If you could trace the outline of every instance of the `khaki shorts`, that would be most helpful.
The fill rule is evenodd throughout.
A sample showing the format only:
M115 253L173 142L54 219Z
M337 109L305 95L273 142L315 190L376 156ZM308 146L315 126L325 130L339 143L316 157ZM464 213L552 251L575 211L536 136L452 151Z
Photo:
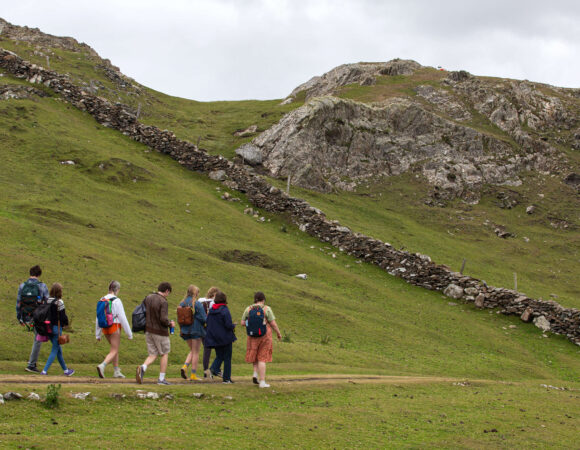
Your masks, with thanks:
M167 336L161 336L156 334L145 332L148 354L151 355L161 356L170 353L170 338Z

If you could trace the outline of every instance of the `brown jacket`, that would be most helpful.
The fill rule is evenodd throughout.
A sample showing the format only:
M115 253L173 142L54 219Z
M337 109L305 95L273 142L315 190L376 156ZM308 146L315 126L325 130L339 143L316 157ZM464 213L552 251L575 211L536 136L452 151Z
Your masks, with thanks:
M154 293L147 296L145 300L146 312L146 332L163 336L169 336L170 321L168 317L168 303L165 297L157 293Z

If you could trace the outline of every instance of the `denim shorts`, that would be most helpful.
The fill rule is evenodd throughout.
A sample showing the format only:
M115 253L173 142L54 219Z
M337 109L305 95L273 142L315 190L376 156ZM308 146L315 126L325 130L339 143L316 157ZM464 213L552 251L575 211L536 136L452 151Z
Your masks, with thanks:
M202 336L195 334L180 334L181 338L186 341L194 339L198 339L202 337Z

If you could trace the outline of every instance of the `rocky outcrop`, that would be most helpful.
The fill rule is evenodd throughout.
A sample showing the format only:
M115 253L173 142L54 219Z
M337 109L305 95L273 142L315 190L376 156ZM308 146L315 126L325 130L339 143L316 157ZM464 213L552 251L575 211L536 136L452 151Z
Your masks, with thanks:
M0 49L0 67L16 77L47 86L72 105L92 115L99 123L118 130L129 137L171 157L187 168L224 179L224 185L246 194L249 201L257 207L275 213L283 213L303 231L363 261L377 265L392 275L401 278L414 285L433 290L453 292L456 298L468 302L476 302L482 308L499 308L505 314L527 315L529 319L544 316L551 332L564 335L573 342L580 345L580 310L561 307L557 302L532 299L516 291L488 286L484 281L450 271L447 267L433 263L428 256L396 250L389 244L352 231L338 222L327 219L323 213L303 200L291 197L253 173L245 167L218 156L209 155L192 144L178 139L171 132L139 123L129 108L121 104L112 104L104 99L90 94L85 90L76 86L63 76L24 61L13 53Z
M370 105L333 97L324 97L315 99L286 115L279 122L252 141L253 149L258 148L262 151L263 163L273 177L291 177L293 184L326 192L336 189L351 190L366 179L401 174L411 170L420 172L435 189L438 197L444 199L459 196L476 198L482 184L520 184L518 173L527 169L544 170L550 166L549 151L535 151L536 147L524 152L503 140L490 136L434 113L412 99L394 98L380 105ZM428 86L418 91L429 98L445 98L446 93L436 92ZM457 118L469 118L457 104ZM451 109L454 104L447 102Z
M287 97L286 102L292 101L300 93L305 91L306 95L306 100L334 93L339 88L350 84L371 85L375 83L378 76L384 76L409 75L422 67L419 63L411 60L404 60L397 59L384 63L358 63L341 65L322 75L314 77L305 83L299 86Z

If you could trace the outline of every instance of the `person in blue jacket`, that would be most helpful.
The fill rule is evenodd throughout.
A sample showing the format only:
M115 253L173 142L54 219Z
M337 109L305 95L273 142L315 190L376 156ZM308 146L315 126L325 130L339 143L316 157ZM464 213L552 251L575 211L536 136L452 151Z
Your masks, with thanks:
M227 298L226 294L220 291L216 295L212 306L207 317L207 324L206 345L216 350L216 357L210 368L210 372L212 376L222 377L224 384L233 384L231 377L231 369L232 345L237 339L234 333L235 325L232 320L230 312L227 306ZM222 361L225 366L222 374L221 369Z
M181 369L181 374L182 378L187 379L189 366L191 365L191 374L188 378L192 381L200 380L196 374L202 338L206 335L205 327L206 323L206 314L203 305L198 301L199 293L199 288L194 285L190 285L188 289L185 297L179 305L181 307L188 307L192 309L193 315L193 323L190 325L180 325L180 336L185 340L189 347L190 351L187 356L184 364Z

